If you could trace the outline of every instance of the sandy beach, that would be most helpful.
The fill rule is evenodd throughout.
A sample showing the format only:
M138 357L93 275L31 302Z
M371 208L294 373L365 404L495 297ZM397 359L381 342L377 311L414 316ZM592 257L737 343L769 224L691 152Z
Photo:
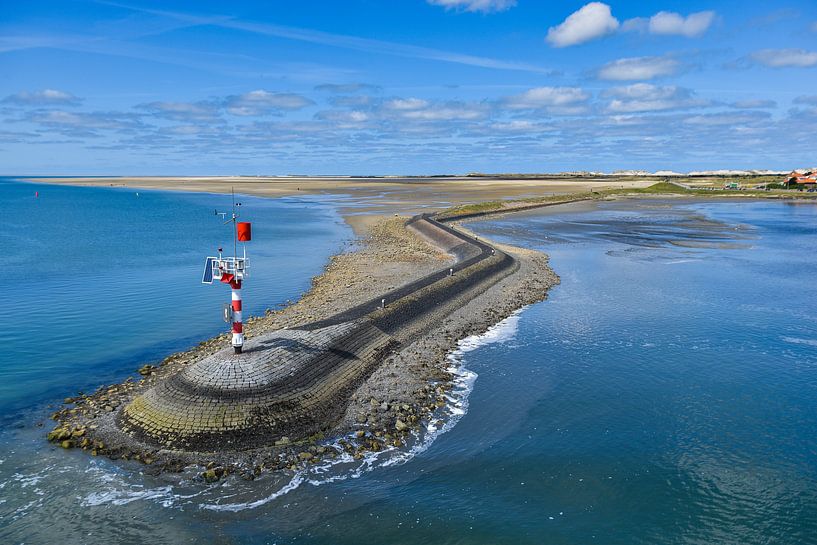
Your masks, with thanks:
M340 206L341 213L354 223L354 215L412 214L446 209L452 206L486 201L544 197L613 189L635 189L648 187L660 180L652 177L581 177L559 176L534 177L507 176L385 177L253 177L249 176L177 177L90 177L28 178L31 182L88 187L124 187L136 189L226 193L232 192L263 197L278 197L302 194L331 195L351 198L355 206Z

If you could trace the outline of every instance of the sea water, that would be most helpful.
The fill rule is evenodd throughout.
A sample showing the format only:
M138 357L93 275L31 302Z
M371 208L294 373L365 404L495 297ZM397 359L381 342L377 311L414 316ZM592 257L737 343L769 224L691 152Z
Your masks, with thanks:
M225 195L162 192L115 188L85 188L19 183L0 177L0 267L5 284L2 310L6 317L0 333L0 412L5 414L39 401L54 400L134 371L137 364L152 362L229 328L222 321L222 305L230 300L229 287L201 284L205 257L215 255L220 246L230 256L236 250L231 228L217 212L232 212L232 197ZM329 258L352 235L333 207L318 199L265 199L237 196L239 220L253 222L254 240L247 244L252 274L242 289L247 315L258 315L300 295Z
M809 277L817 264L817 207L775 202L729 202L640 201L571 206L470 224L481 236L546 251L562 281L544 302L524 308L483 335L464 340L448 360L458 379L441 425L429 424L406 449L246 482L236 478L206 486L192 474L149 476L138 463L91 458L83 452L65 452L44 443L36 409L16 421L16 429L5 431L0 464L0 535L4 542L239 543L573 544L596 543L814 543L817 529L817 338L814 330L817 289ZM98 375L128 373L131 364L109 370L100 362ZM168 200L207 198L164 193Z

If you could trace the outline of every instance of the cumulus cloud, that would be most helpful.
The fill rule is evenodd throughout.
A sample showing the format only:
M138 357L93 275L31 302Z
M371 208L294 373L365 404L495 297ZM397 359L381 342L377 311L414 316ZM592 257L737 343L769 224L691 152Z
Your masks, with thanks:
M384 100L373 100L364 105L349 104L350 110L329 110L318 112L314 118L348 128L366 123L383 131L386 126L399 127L401 131L409 131L414 126L422 126L424 130L429 130L430 123L440 123L439 129L445 130L444 122L457 123L467 121L476 121L488 117L491 113L490 103L483 102L437 101L413 97L397 97ZM391 123L399 122L396 126Z
M763 65L774 68L793 67L812 67L817 65L817 52L809 51L802 49L763 49L752 54L751 57L754 61Z
M490 125L490 129L494 131L513 133L523 133L538 132L543 130L547 130L547 128L528 120L510 120L512 121L501 122L497 122Z
M637 17L624 21L621 26L621 30L625 32L639 32L657 35L678 35L688 37L696 37L705 33L718 17L714 11L704 11L691 14L685 17L679 13L662 11L650 17Z
M517 0L427 0L428 4L442 6L447 9L454 9L471 12L480 12L485 13L505 11L513 7L517 4Z
M604 95L611 98L606 110L612 113L629 113L659 111L697 107L709 105L709 101L695 98L691 90L674 86L659 86L643 83L611 88L605 91Z
M292 93L273 93L263 90L257 90L240 95L227 97L224 102L225 107L227 112L235 116L258 116L285 111L298 110L314 104L312 100L300 95Z
M32 122L72 137L96 137L101 135L97 131L119 131L140 129L144 127L138 115L121 112L71 112L60 110L36 110L27 114L21 121Z
M387 109L405 111L417 110L429 107L429 103L427 100L416 98L398 98L389 100L384 105Z
M329 110L316 113L315 119L331 122L341 129L355 127L359 126L371 119L371 115L367 112L355 110L348 111L336 110Z
M179 121L190 122L194 121L207 122L215 120L218 116L218 111L214 104L202 102L197 103L177 102L154 102L138 105L137 108L147 111L157 117Z
M437 104L422 108L405 111L401 114L403 118L412 120L429 121L470 121L482 119L487 116L487 112L485 108L472 105L454 102Z
M530 89L524 93L505 98L502 102L506 108L518 110L534 110L543 109L553 113L561 113L568 114L581 112L584 108L589 96L583 89L574 87L540 87Z
M600 2L591 2L570 15L565 21L558 25L549 29L546 40L554 47L565 47L579 44L608 35L619 28L619 21L612 15L610 6Z
M599 79L616 81L639 80L647 80L659 77L673 75L680 69L680 63L674 59L666 57L636 57L621 59L608 63L599 70L598 75Z
M51 89L46 89L32 92L26 91L22 91L4 98L1 103L25 106L67 105L77 105L81 103L81 99L69 93L63 91Z
M726 126L733 127L744 126L760 121L767 121L772 115L767 112L745 112L743 113L719 113L691 116L685 119L684 123L701 126Z
M673 12L662 11L651 17L648 24L648 29L651 34L664 35L679 35L687 37L696 37L705 33L714 21L716 15L714 11L704 11L690 14L686 17L680 14Z

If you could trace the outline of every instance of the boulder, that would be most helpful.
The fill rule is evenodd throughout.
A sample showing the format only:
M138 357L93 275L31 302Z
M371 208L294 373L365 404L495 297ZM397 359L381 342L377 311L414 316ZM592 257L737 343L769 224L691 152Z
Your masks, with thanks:
M137 370L138 373L143 376L148 376L152 374L157 367L148 364L141 367Z

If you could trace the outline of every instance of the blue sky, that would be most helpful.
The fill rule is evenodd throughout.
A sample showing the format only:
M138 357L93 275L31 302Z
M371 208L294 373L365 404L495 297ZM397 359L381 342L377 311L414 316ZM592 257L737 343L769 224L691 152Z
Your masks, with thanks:
M0 172L7 174L409 174L640 169L683 171L728 168L789 169L817 164L817 5L812 1L626 1L440 0L256 2L60 1L3 2L0 24Z

